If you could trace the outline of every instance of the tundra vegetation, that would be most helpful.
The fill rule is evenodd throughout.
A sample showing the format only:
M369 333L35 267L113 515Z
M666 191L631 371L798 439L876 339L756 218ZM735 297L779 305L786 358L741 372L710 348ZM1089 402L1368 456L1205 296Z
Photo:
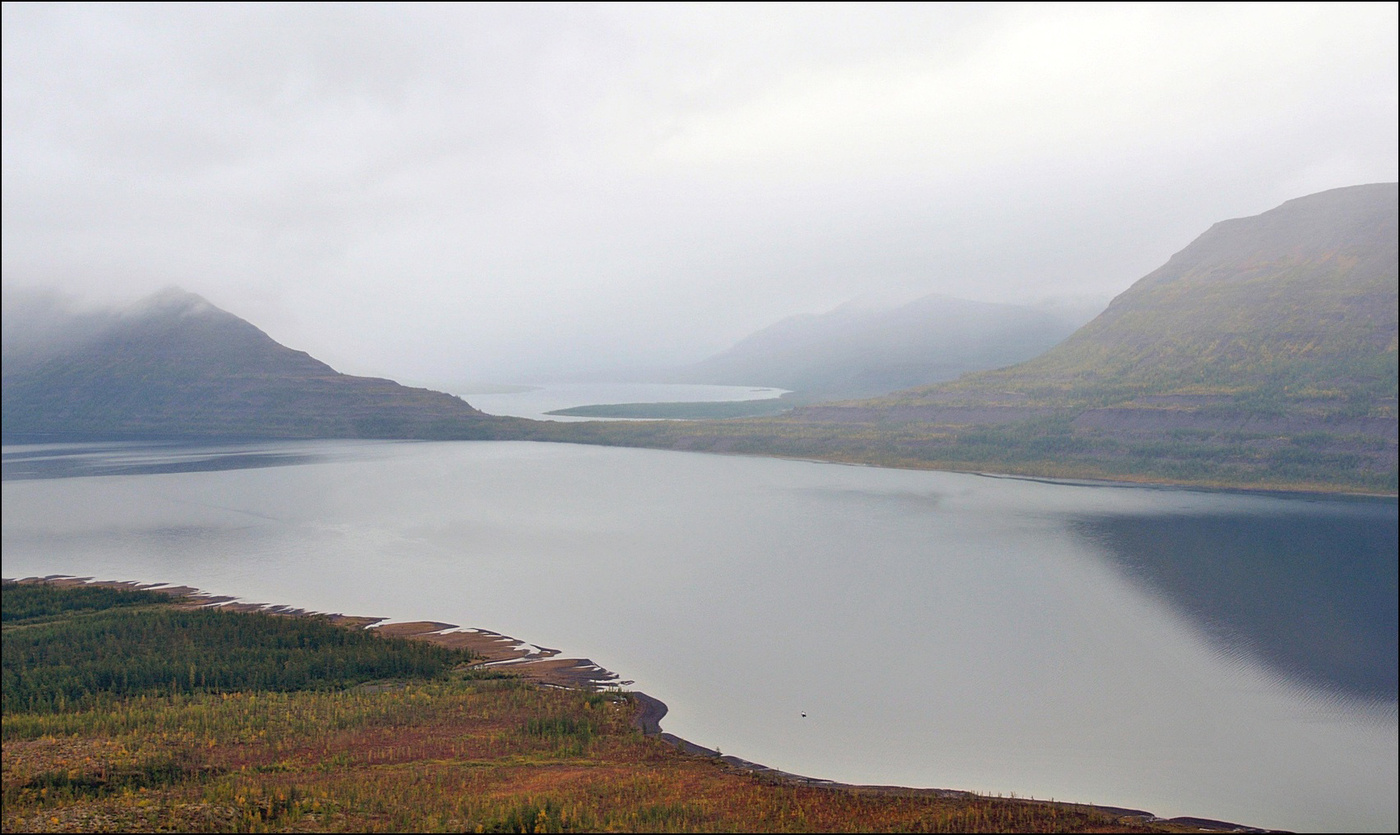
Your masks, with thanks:
M548 689L476 667L468 653L330 623L322 618L199 609L189 602L154 592L9 583L3 587L3 830L10 831L429 831L527 832L582 831L1185 831L1186 826L1124 817L1090 807L950 792L894 792L802 785L735 768L718 759L687 754L635 728L636 705L628 693Z

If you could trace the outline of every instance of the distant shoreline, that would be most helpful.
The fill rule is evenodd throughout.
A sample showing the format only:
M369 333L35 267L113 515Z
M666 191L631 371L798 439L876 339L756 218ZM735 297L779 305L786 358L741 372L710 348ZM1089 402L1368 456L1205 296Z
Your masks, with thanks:
M252 445L274 443L357 441L402 443L509 442L532 443L557 443L593 447L598 446L758 458L894 470L946 472L993 478L1072 486L1152 488L1292 497L1348 497L1360 499L1400 499L1400 492L1367 491L1309 483L1294 485L1271 483L1256 485L1221 482L1199 482L1147 477L1134 480L1121 475L1115 478L1065 475L1052 476L1021 472L998 472L950 463L941 467L937 462L905 461L890 462L769 452L708 449L687 449L664 445L628 444L594 440L520 437L471 439L319 437L311 438L216 436L146 436L117 437L105 436L39 437L25 435L0 435L0 446L8 447L63 444L152 443L175 445ZM623 424L646 425L647 420L588 421L593 425ZM207 460L198 470L238 469L256 465L221 466ZM138 474L165 470L151 469L111 474ZM24 480L26 476L5 475L3 480ZM577 426L585 424L557 423L553 426ZM658 423L672 423L676 421L654 421ZM303 463L292 460L285 464Z
M1292 489L1283 487L1249 487L1204 485L1187 482L1153 481L1126 481L1107 479L1075 478L1066 477L1060 478L988 472L958 471L989 478L1024 481L1069 486L1098 487L1124 487L1253 495L1270 495L1285 498L1305 498L1311 496L1319 498L1349 498L1371 500L1400 499L1400 493L1381 493L1338 489L1333 491L1301 488Z
M1257 486L1212 482L1198 482L1149 478L1128 481L1123 478L1099 478L1088 476L1046 476L1023 473L1000 472L916 462L902 463L879 463L867 461L765 452L740 452L702 449L684 449L672 447L590 443L585 441L533 441L548 443L568 443L583 446L602 446L753 458L766 458L810 463L909 471L945 472L999 479L1024 481L1069 486L1144 488L1234 493L1250 495L1271 495L1294 498L1313 496L1323 498L1350 497L1360 499L1400 499L1400 492L1371 492L1339 487L1331 490L1324 485L1304 484L1295 487L1276 484Z
M537 685L598 692L632 683L586 659L558 658L560 651L539 647L497 632L434 621L386 622L385 618L325 613L283 605L246 603L232 596L212 594L189 586L110 580L55 574L42 577L0 578L0 582L26 584L89 585L160 592L187 600L197 607L218 606L246 612L260 612L291 617L323 616L346 628L383 630L388 635L473 651L484 658L476 666L506 669ZM665 703L641 691L627 690L639 707L632 724L646 736L657 738L687 754L713 759L728 768L778 783L867 794L910 797L973 798L983 795L963 790L844 783L785 772L698 745L661 729L660 721L670 710ZM1191 826L1203 831L1236 832L1276 832L1218 820L1186 816L1165 819L1140 809L1018 797L1013 795L1005 800L1047 804L1067 809L1093 810L1123 817Z
M546 415L632 420L699 420L745 418L771 416L791 411L794 406L777 398L765 398L752 400L677 402L651 402L596 404L576 406L548 411Z

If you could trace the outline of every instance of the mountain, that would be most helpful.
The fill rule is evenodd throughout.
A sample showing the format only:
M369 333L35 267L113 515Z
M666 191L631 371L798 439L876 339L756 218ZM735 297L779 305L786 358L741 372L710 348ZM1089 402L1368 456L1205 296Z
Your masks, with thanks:
M1347 187L1295 199L1258 216L1221 221L1118 297L1101 314L1060 344L1025 362L870 399L804 406L781 417L681 425L583 428L602 442L823 458L885 465L1227 486L1395 492L1397 484L1397 205L1397 183Z
M1041 442L1100 456L1150 459L1156 467L1173 460L1184 469L1218 455L1258 469L1286 472L1321 460L1395 478L1397 420L1397 184L1391 183L1342 188L1292 200L1262 215L1218 222L1181 252L1116 298L1101 315L1043 355L1009 368L966 375L955 382L913 389L868 402L800 409L794 419L882 424L914 422L937 425L1005 425L1050 420Z
M169 288L125 310L76 312L55 296L21 294L5 299L3 335L3 427L6 438L137 437L196 436L283 438L338 437L478 437L493 420L452 395L397 384L391 380L344 375L302 352L280 345L260 329L191 293Z
M1397 481L1397 207L1400 191L1392 182L1339 189L1296 199L1257 216L1220 222L1113 301L1099 316L1054 347L1027 362L869 399L805 406L778 417L728 420L560 423L521 421L484 415L451 395L400 386L390 380L345 376L192 294L169 290L126 312L75 314L53 301L4 305L3 427L7 437L152 436L508 438L801 456L887 465L1231 486L1395 492Z
M1001 367L1033 357L1063 340L1095 312L970 301L935 294L892 308L869 307L853 301L824 314L791 317L750 335L728 350L675 374L675 381L737 385L761 385L793 390L807 400L867 397L924 384L953 379L968 371Z
M1340 189L1290 201L1263 215L1221 222L1114 300L1104 312L1056 348L1015 367L968 376L952 385L918 388L891 397L900 404L959 402L1000 403L1028 398L1045 404L1113 406L1117 408L1177 408L1210 405L1252 414L1264 411L1332 417L1394 414L1397 316L1397 185L1381 184Z

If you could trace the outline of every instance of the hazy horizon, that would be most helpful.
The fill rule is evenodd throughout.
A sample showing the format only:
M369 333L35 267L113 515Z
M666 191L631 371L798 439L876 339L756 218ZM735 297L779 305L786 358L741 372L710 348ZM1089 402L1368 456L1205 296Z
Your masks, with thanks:
M1219 220L1256 214L1324 189L1397 179L1397 6L1387 5L1029 7L1025 6L61 6L4 5L3 288L48 287L85 300L126 302L175 284L343 371L440 386L469 381L502 383L695 362L786 316L827 311L852 299L908 299L931 293L991 302L1108 301Z

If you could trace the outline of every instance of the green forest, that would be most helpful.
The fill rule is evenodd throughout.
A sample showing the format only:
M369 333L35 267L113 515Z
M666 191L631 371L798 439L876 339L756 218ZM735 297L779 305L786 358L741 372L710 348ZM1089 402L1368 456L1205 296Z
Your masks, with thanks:
M73 588L31 584L6 584L3 595L3 637L3 709L44 712L90 707L105 699L154 694L341 688L372 680L396 677L439 678L455 665L472 661L470 654L420 642L381 639L371 632L345 629L315 617L256 616L228 610L171 606L168 594L90 586Z

